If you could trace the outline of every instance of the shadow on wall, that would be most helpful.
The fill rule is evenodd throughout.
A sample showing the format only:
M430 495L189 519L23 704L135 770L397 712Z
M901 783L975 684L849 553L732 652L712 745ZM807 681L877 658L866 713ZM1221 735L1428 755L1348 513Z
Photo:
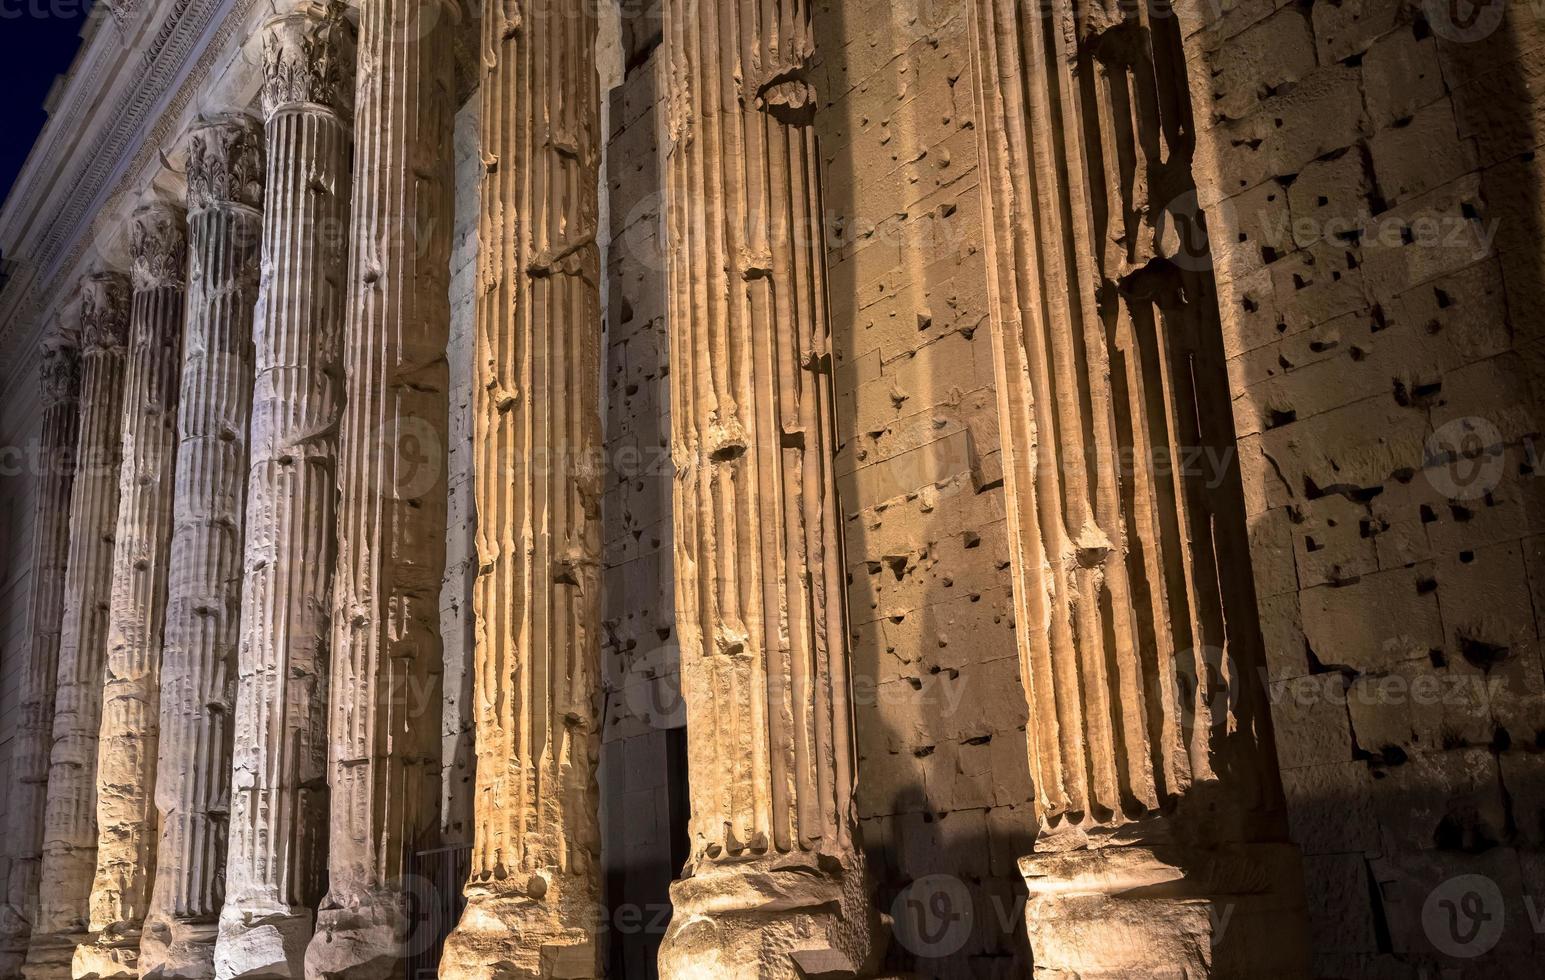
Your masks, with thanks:
M998 436L970 60L968 8L964 0L828 1L815 4L816 34L822 39L815 81L823 99L818 114L839 449L835 467L844 516L859 774L857 804L880 909L892 915L886 970L922 977L961 978L1023 977L1030 969L1023 915L1025 894L1016 859L1028 850L1032 823L1025 728L1027 703L1019 677Z
M1197 124L1197 180L1213 247L1271 686L1272 709L1293 839L1304 849L1316 974L1323 977L1536 976L1545 937L1545 688L1539 646L1545 567L1538 460L1545 340L1540 178L1533 83L1545 66L1545 41L1529 4L1454 0L1266 3L1188 0L1180 10Z

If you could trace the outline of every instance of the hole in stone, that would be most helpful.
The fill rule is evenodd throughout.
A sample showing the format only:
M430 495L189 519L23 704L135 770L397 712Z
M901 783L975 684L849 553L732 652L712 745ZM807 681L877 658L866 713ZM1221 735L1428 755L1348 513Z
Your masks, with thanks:
M1510 653L1510 648L1473 637L1459 636L1459 652L1466 662L1481 670L1488 670L1506 660Z

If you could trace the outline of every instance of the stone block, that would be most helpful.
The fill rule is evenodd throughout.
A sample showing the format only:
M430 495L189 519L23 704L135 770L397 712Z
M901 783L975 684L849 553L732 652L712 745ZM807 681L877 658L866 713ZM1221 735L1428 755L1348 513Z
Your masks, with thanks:
M1380 572L1343 586L1322 586L1306 590L1301 596L1304 634L1316 658L1325 666L1344 665L1360 671L1377 669L1425 655L1443 645L1442 627L1430 565Z

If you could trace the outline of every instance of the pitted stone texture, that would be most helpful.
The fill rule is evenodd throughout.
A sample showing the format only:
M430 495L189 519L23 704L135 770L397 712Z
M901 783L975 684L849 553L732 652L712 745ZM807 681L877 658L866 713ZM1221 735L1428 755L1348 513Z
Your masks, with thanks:
M160 662L165 617L177 451L177 413L188 260L185 212L179 207L159 203L139 209L131 218L134 295L123 409L123 459L96 769L97 840L94 883L90 895L90 940L76 950L73 971L76 976L137 976L139 934L149 902L157 832L153 793L159 733Z
M675 912L659 956L663 977L796 977L795 951L828 951L859 971L877 948L867 869L857 836L841 520L832 465L835 408L818 157L813 121L815 37L807 5L773 0L709 3L670 0L665 5L667 204L677 602L691 795L690 858L672 893Z
M1307 853L1316 975L1400 976L1453 969L1459 960L1434 948L1449 930L1423 906L1467 897L1435 893L1444 882L1474 873L1490 878L1507 913L1538 901L1539 887L1498 868L1539 868L1542 842L1517 814L1531 812L1545 684L1540 667L1543 496L1538 476L1542 404L1542 301L1538 76L1545 64L1541 35L1528 13L1505 4L1469 9L1371 0L1338 8L1235 6L1219 17L1197 10L1181 18L1192 79L1197 135L1197 178L1215 248L1228 365L1273 695L1272 711L1293 837ZM1508 923L1490 948L1469 947L1463 970L1496 977L1537 973L1539 935Z
M119 507L125 377L132 299L128 278L113 272L91 275L82 285L80 439L71 503L69 552L58 662L48 789L44 814L38 910L23 973L30 978L57 980L68 976L75 947L87 932L89 891L96 846L95 776L103 665L113 581L113 547Z
M70 542L70 511L80 427L81 356L77 332L55 323L44 340L40 376L42 424L36 481L37 502L32 553L31 647L21 673L20 714L14 739L10 776L14 787L7 806L7 828L12 854L4 909L0 916L0 975L14 976L26 954L26 943L38 914L38 892L48 774L48 749L51 735Z
M263 217L261 281L252 329L254 360L240 622L232 750L230 831L225 862L225 889L213 964L217 977L301 976L305 945L312 936L314 910L324 893L327 820L326 731L328 644L336 519L337 429L342 411L342 337L350 179L350 132L345 93L318 83L299 90L279 82L295 72L345 88L351 88L352 31L340 5L304 4L264 24L268 208Z
M599 977L601 892L597 768L600 736L601 328L597 231L600 130L595 8L559 0L536 0L517 11L496 5L485 11L481 152L489 163L482 187L474 432L479 572L475 588L474 703L477 707L476 830L465 912L447 944L441 968L449 975L471 978Z
M412 855L434 847L439 833L442 648L438 604L445 559L450 239L453 216L453 105L451 39L459 16L455 5L437 0L367 0L360 6L353 209L344 351L346 401L340 433L338 555L333 601L331 687L328 728L331 815L328 845L329 886L306 957L306 974L367 980L396 974L425 938L409 915Z
M214 940L223 892L232 756L232 724L241 597L241 568L253 375L252 320L258 289L264 164L262 127L248 115L234 114L200 119L190 138L188 203L191 260L179 411L179 436L168 595L161 670L160 739L155 793L160 835L152 893L141 943L140 972L163 977L212 978Z

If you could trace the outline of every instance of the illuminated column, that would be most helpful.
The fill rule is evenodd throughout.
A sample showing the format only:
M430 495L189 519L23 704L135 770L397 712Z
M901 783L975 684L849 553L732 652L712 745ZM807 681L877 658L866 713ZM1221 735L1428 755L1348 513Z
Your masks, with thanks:
M40 379L42 421L36 480L37 505L34 532L30 618L31 649L22 669L19 718L13 743L11 777L13 786L8 805L7 827L13 853L4 919L0 926L0 975L14 975L26 953L27 942L38 913L38 893L49 758L70 543L70 512L80 425L81 362L78 335L55 324L43 340Z
M415 932L405 876L412 853L435 844L439 824L442 645L439 630L439 595L444 568L447 502L445 440L448 423L449 256L453 213L453 95L451 39L457 11L440 0L362 0L360 14L356 107L357 144L344 347L345 407L341 425L337 571L333 601L331 694L328 727L331 818L328 845L329 888L306 959L307 976L370 980L398 975L413 942L430 938Z
M853 802L854 759L840 514L834 482L834 401L811 66L816 51L809 4L801 0L667 0L665 31L669 148L667 201L677 607L691 794L691 857L671 896L676 910L659 956L662 977L779 977L863 970L874 949L876 922Z
M269 19L263 27L267 161L260 286L253 327L254 359L240 630L237 667L226 888L215 951L216 977L301 976L305 949L325 886L327 803L325 759L328 648L335 532L337 433L342 407L341 363L346 231L350 192L352 32L341 5L306 4Z
M1303 976L1306 945L1299 855L1288 841L1262 677L1263 661L1238 473L1192 473L1172 464L1205 447L1208 459L1234 460L1231 405L1213 279L1199 225L1178 226L1166 202L1196 200L1190 162L1194 136L1178 24L1166 4L1132 4L1105 18L1083 18L1074 4L972 0L991 291L1019 643L1031 721L1027 731L1039 822L1035 849L1020 861L1029 896L1026 919L1038 976Z
M75 947L85 936L96 840L95 779L103 668L113 576L113 547L118 511L126 357L132 300L129 278L115 272L90 275L82 286L79 446L71 503L68 560L58 658L47 792L44 814L37 917L34 923L23 975L41 980L68 978Z
M120 497L113 564L113 578L95 764L85 774L93 775L96 804L95 876L89 899L89 937L76 951L72 973L79 977L137 976L139 934L149 897L157 830L153 791L159 727L159 672L165 615L178 436L177 420L187 269L186 216L180 207L157 203L137 210L131 219L134 296L123 407Z
M155 788L160 837L139 965L142 975L210 978L224 867L231 764L231 729L241 593L244 509L253 378L252 328L262 224L263 140L262 129L249 115L233 114L199 120L191 133L188 166L190 266L179 425L181 443L177 462L170 578L161 668L160 739Z
M596 770L600 735L601 325L597 234L600 121L595 6L566 0L532 0L519 16L498 4L485 9L481 149L488 164L482 186L474 426L479 573L474 593L476 636L473 659L477 752L474 844L466 910L443 955L442 973L462 978L599 977L601 890Z

